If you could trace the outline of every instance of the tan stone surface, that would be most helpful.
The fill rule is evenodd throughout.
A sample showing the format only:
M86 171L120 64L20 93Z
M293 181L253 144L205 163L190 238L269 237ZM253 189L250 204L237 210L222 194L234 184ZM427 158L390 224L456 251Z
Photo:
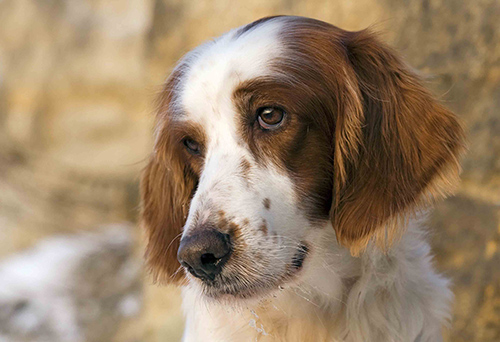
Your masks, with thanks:
M430 221L434 247L437 251L436 260L441 270L453 280L452 287L456 297L454 308L453 328L450 334L449 341L498 341L500 337L499 327L500 317L500 254L498 250L500 243L500 205L489 204L460 195L438 205L434 214Z
M104 223L135 220L137 204L137 176L150 146L152 101L157 90L177 59L190 49L207 39L266 15L287 14L311 16L350 30L361 29L371 25L383 32L385 39L404 54L408 62L428 77L428 83L438 96L463 119L469 131L470 151L463 161L464 173L459 197L440 205L432 219L438 267L454 279L456 296L455 317L448 341L500 341L499 314L499 275L500 131L500 3L496 0L463 1L459 0L365 0L351 1L307 0L205 1L191 0L2 0L0 4L0 257L30 246L40 239L56 233L85 230ZM182 328L177 290L152 288L146 281L143 314L122 329L116 341L176 341ZM141 239L137 231L138 250Z

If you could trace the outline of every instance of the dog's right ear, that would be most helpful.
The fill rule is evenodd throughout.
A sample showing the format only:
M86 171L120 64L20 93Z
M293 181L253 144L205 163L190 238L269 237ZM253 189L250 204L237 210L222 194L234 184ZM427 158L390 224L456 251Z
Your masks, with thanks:
M182 281L184 274L177 259L177 252L182 232L182 228L185 223L189 208L189 204L196 182L196 178L186 166L179 154L176 138L171 126L173 107L172 103L175 92L175 87L179 77L179 69L177 69L168 80L164 89L161 94L157 112L156 137L154 152L151 156L147 165L142 174L141 183L141 202L140 225L145 230L147 237L147 247L145 256L147 265L155 281L163 283L178 283Z
M367 29L359 32L343 32L342 42L348 66L344 82L346 91L341 103L356 104L338 112L336 118L334 169L334 199L331 212L333 226L336 230L338 241L349 248L354 255L361 253L370 241L375 240L383 249L387 249L400 236L410 217L423 207L451 193L458 178L459 166L458 159L464 149L464 132L456 116L444 107L425 89L420 78L389 48Z

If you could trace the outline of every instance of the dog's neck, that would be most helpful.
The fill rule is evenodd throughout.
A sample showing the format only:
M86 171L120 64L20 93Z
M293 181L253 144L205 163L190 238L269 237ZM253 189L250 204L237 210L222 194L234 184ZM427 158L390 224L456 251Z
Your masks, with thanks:
M440 341L442 323L447 319L446 315L452 294L446 287L447 282L431 269L428 244L424 240L424 235L416 224L411 224L402 239L386 255L374 246L370 246L361 257L352 257L348 250L338 245L333 234L316 242L315 247L324 249L325 253L318 253L312 256L299 279L278 289L264 300L236 305L215 303L205 300L196 289L188 286L183 289L184 308L187 320L185 342L199 341L369 341Z

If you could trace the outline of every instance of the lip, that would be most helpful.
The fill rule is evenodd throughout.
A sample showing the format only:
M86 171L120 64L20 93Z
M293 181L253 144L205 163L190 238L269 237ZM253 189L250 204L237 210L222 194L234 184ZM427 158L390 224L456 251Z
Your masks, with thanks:
M298 248L297 252L292 259L292 264L291 266L294 271L296 271L300 270L303 266L304 261L309 251L309 249L305 243L301 243Z

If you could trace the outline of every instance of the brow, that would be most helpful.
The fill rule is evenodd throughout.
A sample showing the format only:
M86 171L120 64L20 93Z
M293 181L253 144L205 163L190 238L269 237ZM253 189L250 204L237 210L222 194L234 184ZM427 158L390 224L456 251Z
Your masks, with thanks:
M188 137L195 140L199 143L204 144L206 143L206 136L204 128L198 123L192 121L175 119L176 120L172 120L170 128L171 133L175 140L180 141L183 139Z

